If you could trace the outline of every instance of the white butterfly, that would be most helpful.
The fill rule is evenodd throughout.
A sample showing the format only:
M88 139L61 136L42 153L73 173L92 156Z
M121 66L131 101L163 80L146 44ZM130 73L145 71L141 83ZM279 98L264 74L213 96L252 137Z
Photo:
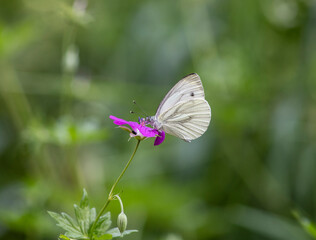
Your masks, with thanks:
M205 99L204 91L201 80L198 74L192 73L182 79L169 91L160 104L155 115L142 120L151 125L158 130L162 130L167 133L189 142L201 136L208 128L211 118L211 109L208 103Z

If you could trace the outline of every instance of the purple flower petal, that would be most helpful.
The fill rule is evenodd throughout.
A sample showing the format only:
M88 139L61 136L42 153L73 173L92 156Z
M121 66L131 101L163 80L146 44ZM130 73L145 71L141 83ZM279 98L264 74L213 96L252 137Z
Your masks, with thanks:
M153 129L149 127L145 126L139 125L138 128L141 134L146 137L155 137L160 133L155 129Z
M165 132L163 131L159 131L159 133L155 140L154 145L155 146L159 145L164 141L165 137Z
M128 124L128 121L127 121L123 119L118 118L114 116L110 115L109 118L115 121L112 122L117 125L121 125Z
M139 124L136 122L128 121L127 124L131 127L133 131L137 132L139 129L140 128L140 124Z
M117 125L121 126L126 124L130 126L135 133L134 133L130 136L134 137L138 136L143 137L156 137L161 135L161 134L158 130L154 129L153 129L142 124L136 123L138 122L127 121L123 119L121 119L111 115L110 118L110 119L114 120L113 123ZM163 140L164 138L164 132L163 134L163 139L161 140L162 137L158 137L160 138L159 141L157 139L155 140L159 142L160 143L155 145L159 145Z

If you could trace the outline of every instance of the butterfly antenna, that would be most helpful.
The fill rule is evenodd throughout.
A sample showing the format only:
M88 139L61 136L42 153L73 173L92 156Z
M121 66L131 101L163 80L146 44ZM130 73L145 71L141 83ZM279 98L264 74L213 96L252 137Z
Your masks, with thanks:
M138 112L133 110L135 110L135 108L134 103L131 107L131 110L129 112L130 114L134 114Z
M135 104L146 116L146 117L150 116L144 111L144 109L137 104L135 100L133 100L133 104Z

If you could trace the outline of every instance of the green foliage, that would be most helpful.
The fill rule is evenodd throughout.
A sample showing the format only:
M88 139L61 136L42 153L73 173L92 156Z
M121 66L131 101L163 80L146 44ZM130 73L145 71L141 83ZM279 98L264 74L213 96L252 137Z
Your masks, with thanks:
M66 232L65 235L68 237L78 239L86 239L88 238L84 235L85 233L81 231L78 224L74 222L74 221L71 217L64 213L59 214L57 213L52 212L48 212L50 215L52 217L59 223L56 225L62 228L67 231Z
M122 237L128 235L132 233L138 232L138 230L125 230L125 231L121 233L119 229L119 228L116 227L116 228L111 229L107 232L110 234L111 234L113 238L118 237Z
M311 235L315 240L316 238L316 224L313 222L312 222L307 218L302 215L297 211L294 211L293 214L297 219L306 232Z
M75 220L70 216L68 214L64 213L59 214L54 212L48 211L49 215L57 221L57 225L66 231L65 234L61 234L58 238L68 240L72 239L81 240L87 239L92 240L101 240L110 239L118 237L122 237L137 231L138 230L127 230L122 233L116 228L109 229L111 224L111 218L110 211L101 216L96 224L92 227L96 219L96 212L95 208L90 208L89 203L88 194L84 188L82 198L78 207L75 203L74 208L76 218Z
M25 141L31 143L40 143L44 144L46 143L59 145L64 146L72 146L74 145L88 143L101 140L105 138L107 133L105 129L101 129L98 123L94 121L85 120L84 122L77 122L70 117L65 116L52 124L43 123L38 120L34 120L30 121L28 128L23 132L23 136Z
M108 229L111 224L110 216L110 212L107 212L107 213L100 217L97 223L96 224L95 228L94 233L96 236L100 236Z

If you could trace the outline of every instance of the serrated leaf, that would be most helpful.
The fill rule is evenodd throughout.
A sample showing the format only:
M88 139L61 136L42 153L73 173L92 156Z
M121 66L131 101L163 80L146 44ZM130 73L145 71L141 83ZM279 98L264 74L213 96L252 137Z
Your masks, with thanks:
M89 208L83 208L83 209L79 207L79 206L75 204L74 207L75 213L77 220L79 226L82 233L87 234L90 224L90 212Z
M75 214L79 227L82 232L84 232L84 226L83 217L80 207L78 205L74 204L74 208Z
M123 236L128 235L132 233L135 233L139 231L135 229L133 230L127 230L122 233Z
M88 208L89 206L89 202L88 195L85 189L83 189L83 194L82 198L80 202L80 208Z
M79 227L76 221L70 216L66 213L62 212L61 214L64 219L66 219L71 226L79 231L80 231Z
M63 217L59 214L54 212L48 211L48 214L53 218L59 223L61 221L63 221Z
M66 235L70 237L77 236L75 237L82 236L82 234L76 224L74 226L74 221L69 221L71 217L64 213L63 214L63 215L53 212L48 211L49 215L57 221L57 226L58 226L62 228L66 231ZM65 216L69 216L67 217L65 219Z
M111 224L111 216L110 212L107 212L107 213L101 216L95 226L94 229L93 235L98 236L100 236L106 233L106 232L109 228Z
M65 235L70 238L83 239L84 236L77 225L71 217L65 213L60 214L53 212L48 211L48 214L57 221L57 225L66 231Z
M124 237L122 236L128 235L135 232L138 232L138 230L126 230L122 233L120 233L119 229L116 227L117 228L113 228L107 231L106 233L111 234L113 238L120 237Z
M93 224L96 218L96 209L95 208L91 208L90 211L90 217L89 222L90 220L90 226Z

